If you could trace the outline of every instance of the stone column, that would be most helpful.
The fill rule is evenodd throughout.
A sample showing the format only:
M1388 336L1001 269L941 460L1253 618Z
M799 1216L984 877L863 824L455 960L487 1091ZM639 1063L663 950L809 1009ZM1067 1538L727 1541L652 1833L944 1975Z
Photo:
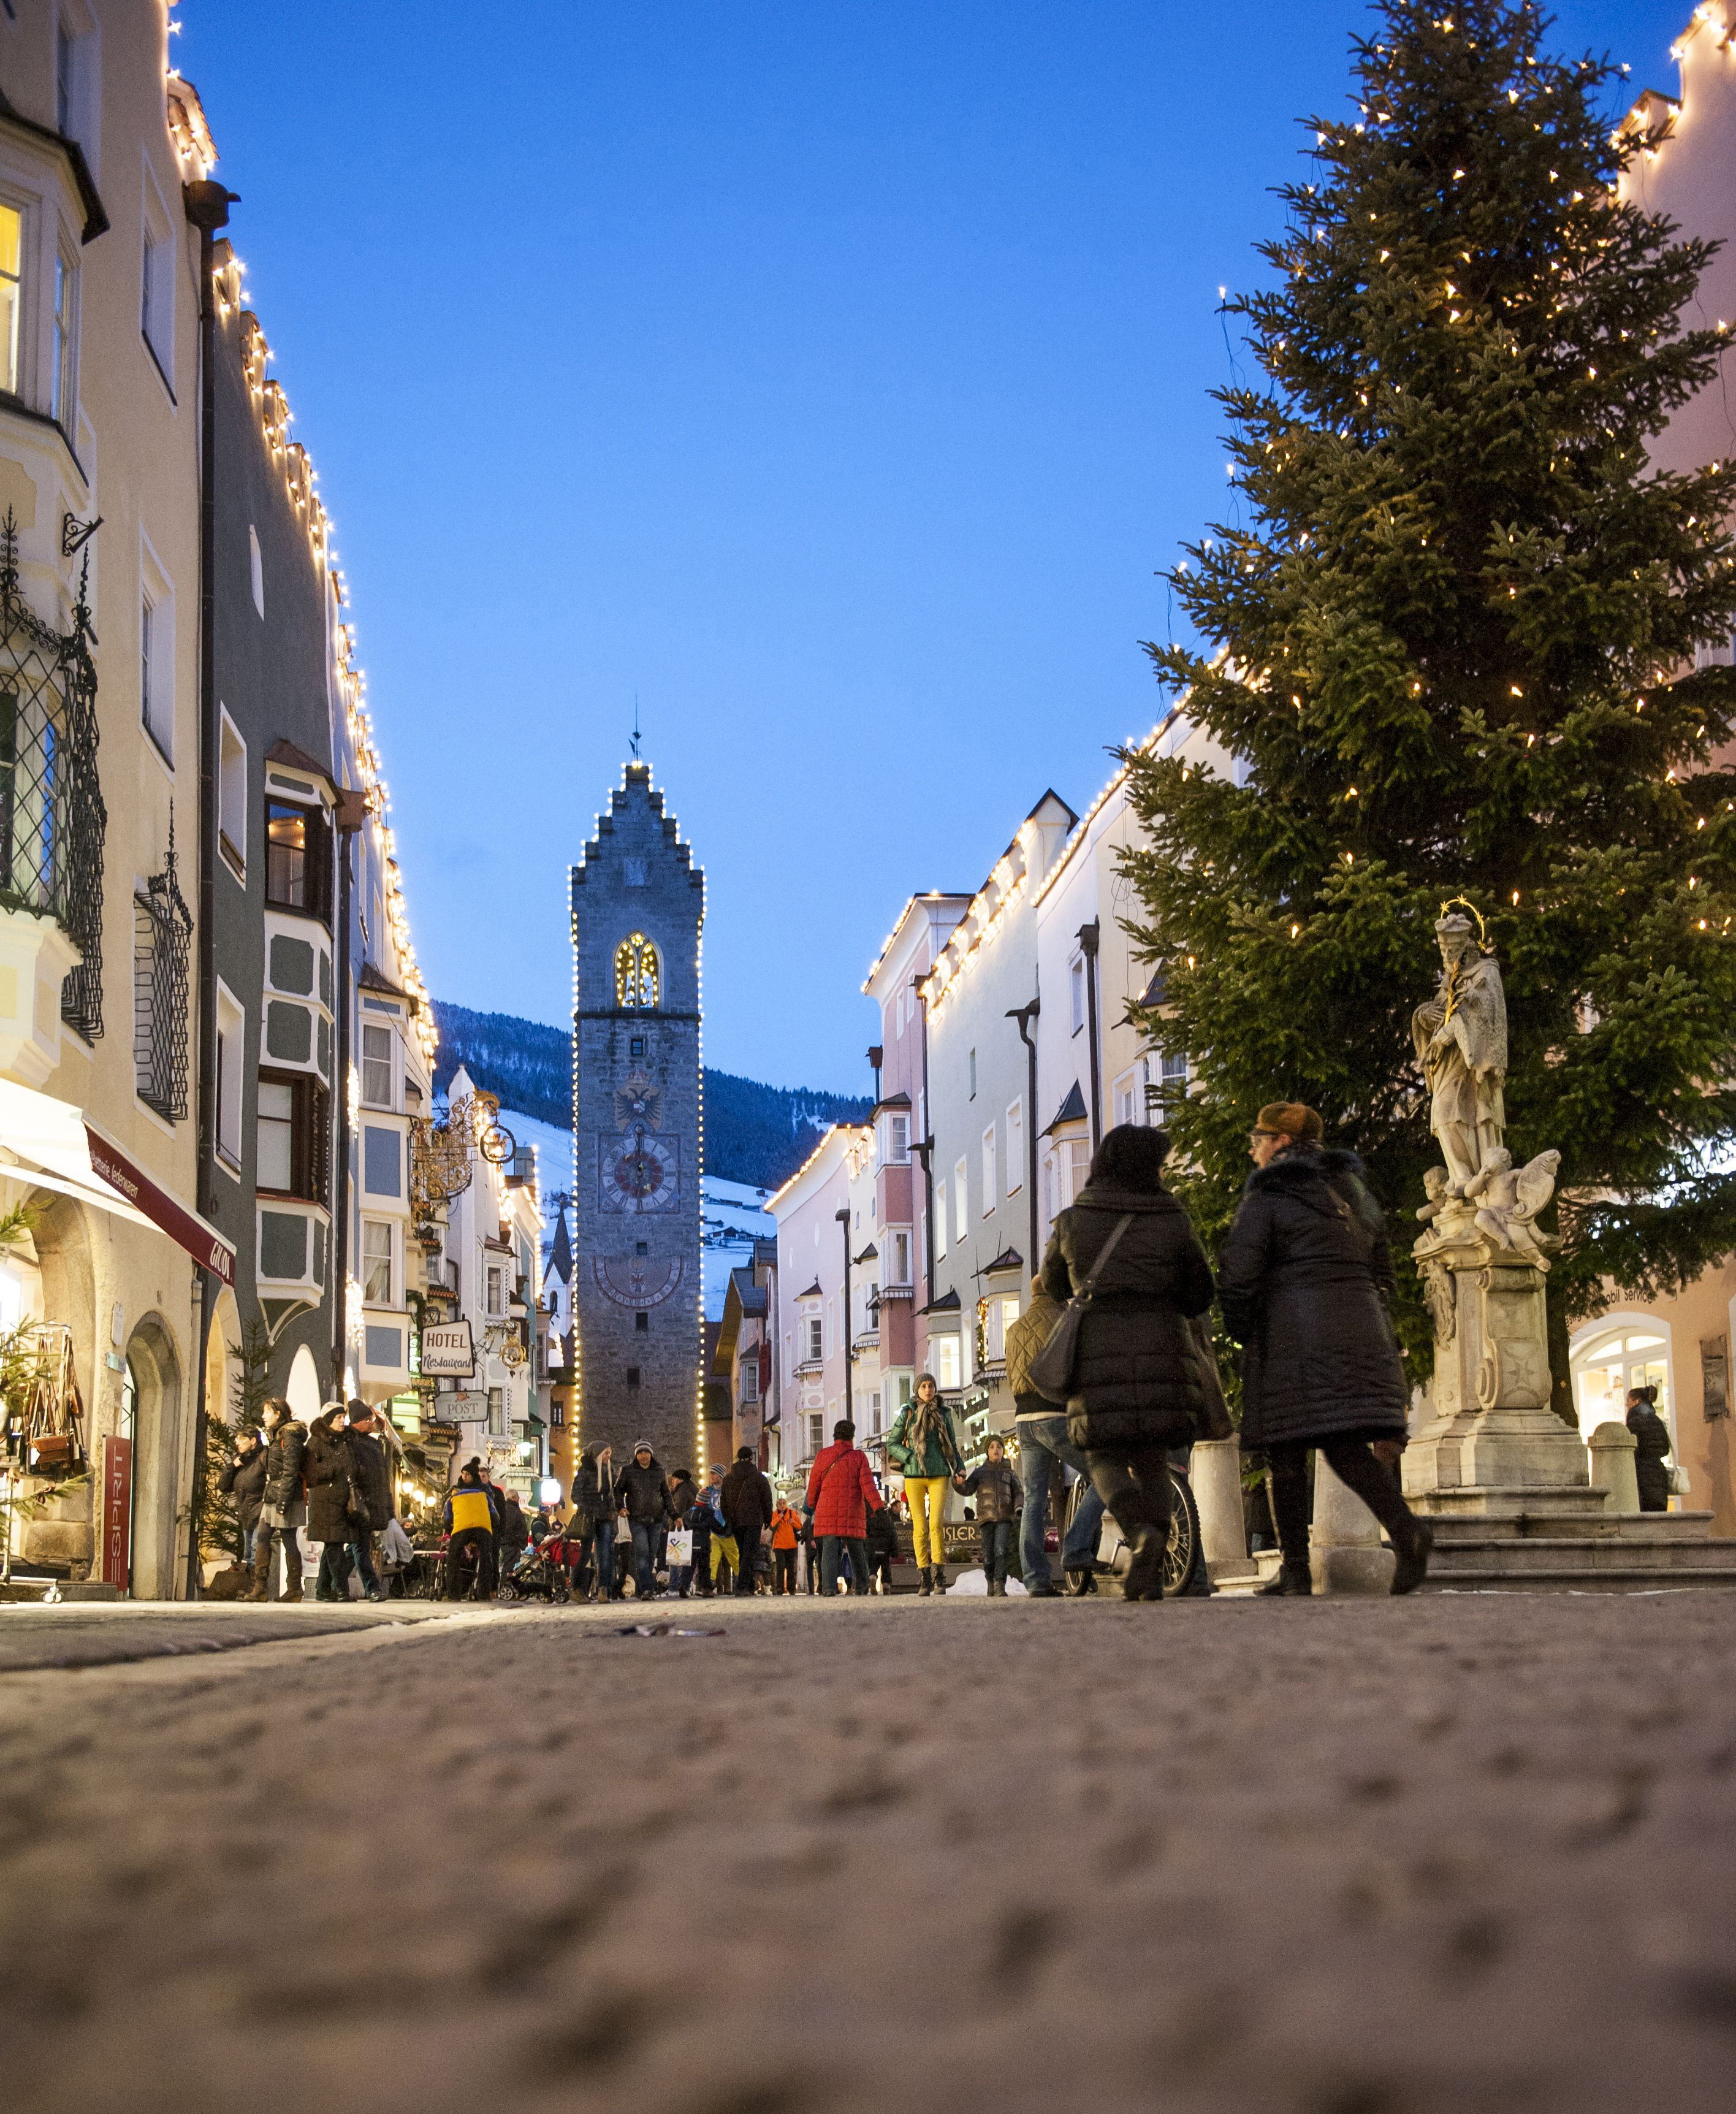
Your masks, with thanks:
M1190 1453L1190 1478L1199 1515L1204 1553L1209 1573L1214 1578L1251 1575L1254 1568L1248 1557L1241 1494L1241 1460L1238 1443L1233 1439L1196 1443Z
M1607 1514L1638 1514L1640 1511L1636 1471L1637 1440L1623 1422L1607 1421L1594 1428L1589 1439L1591 1485L1606 1493L1606 1510Z
M1396 1557L1382 1542L1380 1527L1364 1502L1333 1473L1323 1454L1317 1452L1310 1552L1313 1577L1317 1592L1339 1595L1384 1595L1389 1591Z

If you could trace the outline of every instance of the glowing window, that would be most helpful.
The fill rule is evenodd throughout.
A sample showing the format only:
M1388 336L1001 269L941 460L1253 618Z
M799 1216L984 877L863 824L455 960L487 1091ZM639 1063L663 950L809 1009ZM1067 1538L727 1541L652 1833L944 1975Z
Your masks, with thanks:
M659 970L656 949L643 933L635 932L622 943L615 954L614 967L617 1005L624 1009L656 1008L659 1002Z

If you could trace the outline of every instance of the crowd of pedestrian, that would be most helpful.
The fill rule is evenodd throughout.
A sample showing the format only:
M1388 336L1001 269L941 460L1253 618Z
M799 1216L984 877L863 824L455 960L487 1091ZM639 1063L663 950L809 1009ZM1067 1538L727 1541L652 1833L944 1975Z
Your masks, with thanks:
M884 1489L846 1418L812 1463L799 1503L778 1494L747 1447L699 1483L689 1467L666 1471L646 1439L618 1468L607 1444L584 1450L571 1485L569 1512L546 1505L532 1519L475 1457L464 1465L444 1503L444 1591L491 1599L502 1586L575 1600L636 1598L889 1592L902 1528L907 1526L922 1596L948 1590L945 1513L953 1492L973 1502L975 1547L989 1595L1006 1596L1016 1537L1021 1590L1033 1598L1094 1591L1103 1521L1112 1518L1128 1551L1121 1586L1128 1600L1161 1600L1172 1508L1194 1444L1231 1434L1207 1315L1215 1297L1241 1356L1240 1449L1263 1460L1281 1563L1265 1595L1311 1595L1309 1453L1316 1452L1376 1517L1395 1550L1394 1595L1414 1591L1428 1572L1432 1531L1405 1503L1396 1467L1405 1442L1409 1389L1387 1306L1395 1279L1385 1222L1355 1153L1325 1148L1319 1116L1300 1103L1263 1107L1249 1137L1252 1171L1213 1272L1190 1220L1161 1178L1170 1142L1161 1128L1122 1124L1103 1137L1076 1201L1059 1214L1028 1308L1008 1329L1005 1357L1019 1451L1016 1470L998 1435L968 1468L953 1416L932 1375L922 1375L887 1437L886 1461L902 1487ZM381 1596L375 1537L393 1569L407 1562L410 1545L393 1512L390 1468L375 1412L360 1402L335 1405L307 1427L274 1400L222 1474L245 1530L254 1599L267 1598L275 1553L282 1553L286 1599L302 1598L301 1527L321 1546L316 1597ZM1667 1506L1669 1435L1649 1389L1628 1398L1642 1508ZM1058 1548L1064 1589L1049 1566L1049 1516L1070 1471L1079 1488ZM1190 1574L1169 1590L1212 1591L1198 1548Z

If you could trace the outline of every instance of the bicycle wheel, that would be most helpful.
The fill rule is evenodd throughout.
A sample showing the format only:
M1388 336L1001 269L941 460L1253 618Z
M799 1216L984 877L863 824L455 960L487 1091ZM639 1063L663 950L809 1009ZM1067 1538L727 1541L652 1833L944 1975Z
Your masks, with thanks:
M1199 1516L1187 1476L1178 1473L1172 1476L1175 1496L1162 1572L1162 1581L1164 1597L1172 1597L1183 1590L1192 1572L1200 1539Z

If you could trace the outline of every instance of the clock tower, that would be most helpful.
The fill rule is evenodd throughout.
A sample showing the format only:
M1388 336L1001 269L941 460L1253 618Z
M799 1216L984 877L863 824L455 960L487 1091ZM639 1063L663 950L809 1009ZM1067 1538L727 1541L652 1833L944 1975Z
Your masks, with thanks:
M569 879L575 973L573 1043L575 1178L573 1303L578 1360L578 1449L610 1444L619 1468L638 1439L649 1437L665 1469L700 1466L703 1334L701 1186L701 1123L700 961L705 885L646 763L632 761Z

